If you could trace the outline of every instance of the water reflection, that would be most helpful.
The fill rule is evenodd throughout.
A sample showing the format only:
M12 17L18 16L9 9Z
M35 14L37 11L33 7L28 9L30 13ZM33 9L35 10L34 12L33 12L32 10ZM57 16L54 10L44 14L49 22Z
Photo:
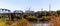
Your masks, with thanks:
M49 26L51 24L35 24L35 26Z

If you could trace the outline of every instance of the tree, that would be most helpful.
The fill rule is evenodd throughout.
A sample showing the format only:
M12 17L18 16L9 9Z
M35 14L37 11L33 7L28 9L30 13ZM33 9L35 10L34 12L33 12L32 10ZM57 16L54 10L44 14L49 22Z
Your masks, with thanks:
M56 12L59 16L60 14L60 10L57 10Z
M38 18L43 18L41 17L46 15L46 13L47 12L43 11L38 12L40 11L36 12L35 14L37 17Z

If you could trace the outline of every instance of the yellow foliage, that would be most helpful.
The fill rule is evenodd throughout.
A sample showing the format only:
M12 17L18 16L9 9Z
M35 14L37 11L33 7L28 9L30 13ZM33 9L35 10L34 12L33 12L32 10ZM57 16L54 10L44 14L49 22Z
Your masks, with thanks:
M36 18L36 16L29 16L26 18Z
M0 26L6 26L6 22L1 19L0 20Z

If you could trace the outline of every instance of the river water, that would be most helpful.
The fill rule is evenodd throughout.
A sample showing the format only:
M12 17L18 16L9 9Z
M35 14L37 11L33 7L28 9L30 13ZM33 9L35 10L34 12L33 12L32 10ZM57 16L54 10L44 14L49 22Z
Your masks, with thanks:
M35 24L35 26L50 26L50 24Z

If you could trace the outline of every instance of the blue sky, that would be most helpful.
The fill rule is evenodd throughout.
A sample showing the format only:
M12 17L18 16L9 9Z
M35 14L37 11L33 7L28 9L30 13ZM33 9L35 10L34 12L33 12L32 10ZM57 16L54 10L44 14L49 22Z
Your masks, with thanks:
M53 10L59 10L60 8L60 0L0 0L0 8L4 8L9 9L12 11L17 10L24 10L22 11L28 10L29 7L31 7L31 10L36 11L42 10L40 9L43 8L43 10L48 10L49 8L49 2L51 5L51 10L55 11Z

